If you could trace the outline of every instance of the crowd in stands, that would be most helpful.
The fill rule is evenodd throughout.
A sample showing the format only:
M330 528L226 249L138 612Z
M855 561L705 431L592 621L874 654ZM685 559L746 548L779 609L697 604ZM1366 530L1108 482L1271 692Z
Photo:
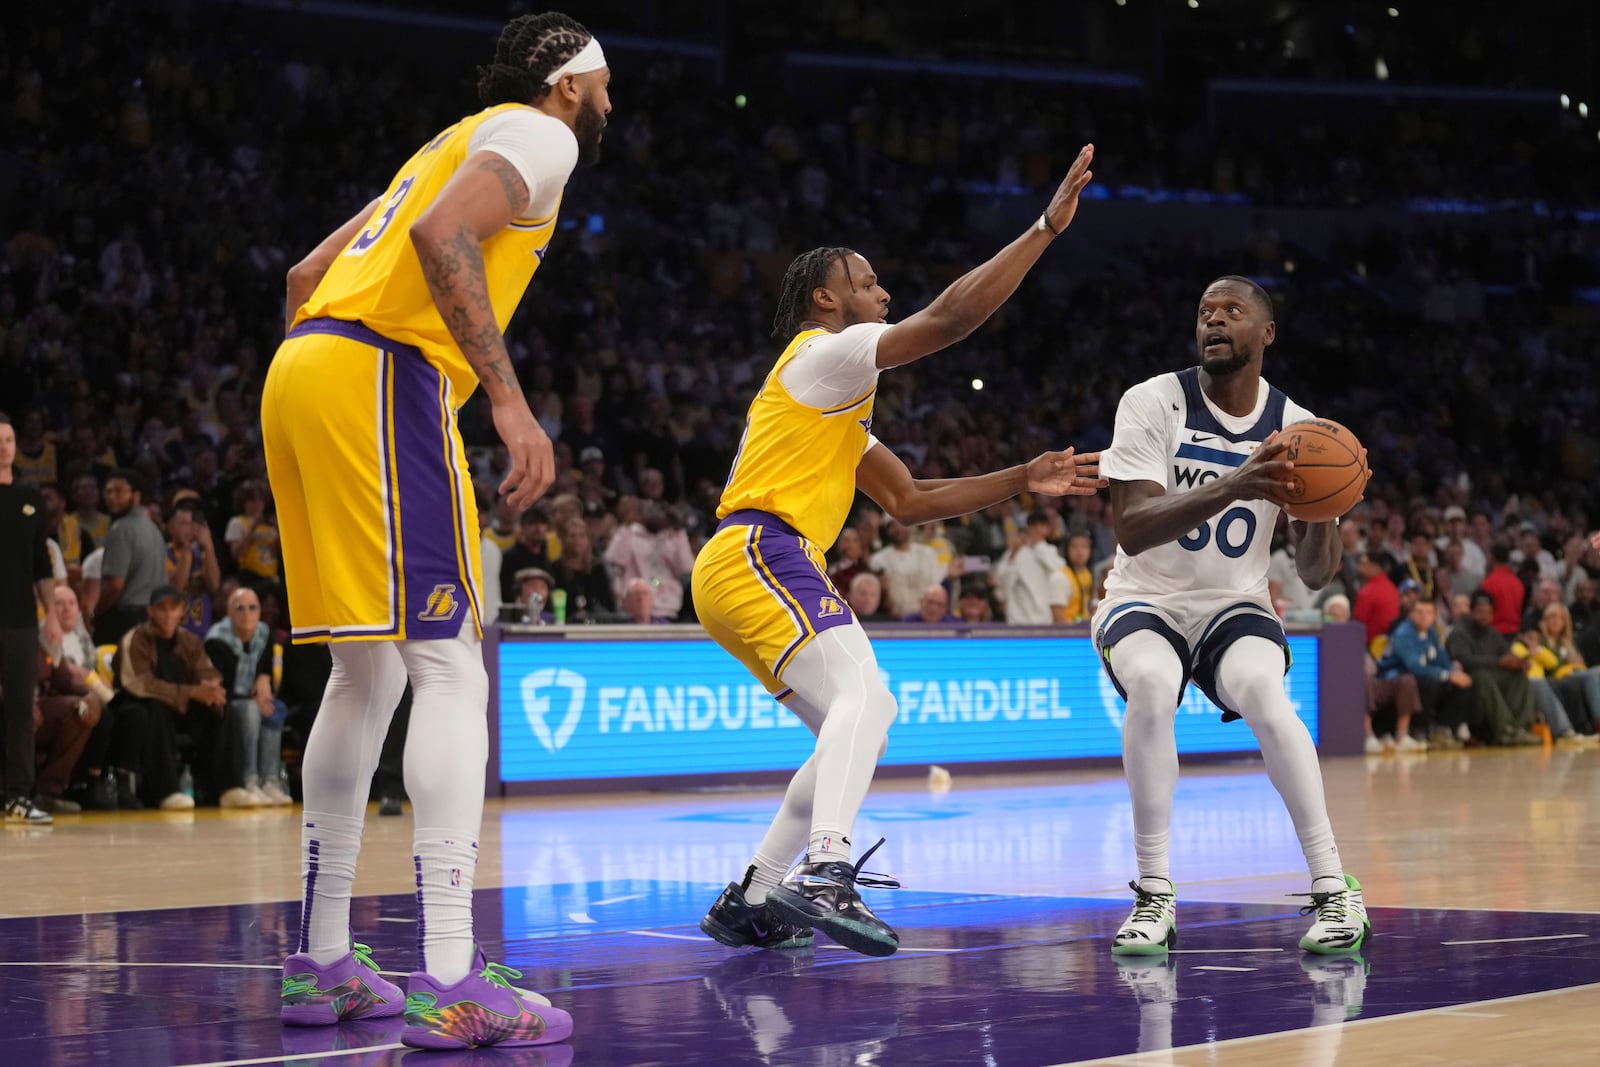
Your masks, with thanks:
M20 12L0 51L0 395L17 428L17 477L43 487L62 586L41 700L48 792L102 807L283 804L280 754L305 731L327 674L326 651L292 646L257 417L264 372L282 328L285 269L375 192L405 155L472 103L464 81L361 58L319 62L232 38L218 11L154 7L134 23L107 5L81 21L44 6ZM1095 139L1100 181L1250 191L1257 203L1335 206L1422 195L1536 196L1562 203L1592 192L1592 146L1559 156L1572 131L1553 125L1508 148L1462 116L1398 110L1349 141L1304 127L1241 133L1217 145L1164 127L1147 101L1015 85L902 84L815 115L800 101L738 110L695 61L619 58L605 161L576 175L555 243L507 337L534 410L555 444L558 475L546 499L519 515L493 494L507 463L477 402L461 413L479 490L488 616L506 623L693 622L686 578L707 535L749 400L777 351L767 334L776 282L795 251L846 241L872 258L903 316L1007 238L968 224L977 180L1047 192L1078 142ZM1600 561L1581 538L1599 520L1593 367L1600 331L1581 297L1600 277L1600 230L1561 210L1495 226L1441 228L1386 218L1307 251L1257 217L1229 242L1183 234L1059 254L966 346L883 377L874 430L922 478L984 473L1059 447L1105 447L1121 391L1145 377L1186 364L1195 296L1217 274L1253 273L1275 289L1282 328L1265 373L1293 397L1357 430L1377 472L1365 504L1345 520L1346 569L1327 591L1294 588L1292 531L1279 528L1273 592L1290 622L1353 616L1367 627L1373 655L1372 746L1524 742L1541 723L1558 736L1593 736L1600 695ZM960 519L907 530L862 500L830 556L833 581L863 621L939 624L1083 624L1095 606L1115 544L1105 498L1018 498Z

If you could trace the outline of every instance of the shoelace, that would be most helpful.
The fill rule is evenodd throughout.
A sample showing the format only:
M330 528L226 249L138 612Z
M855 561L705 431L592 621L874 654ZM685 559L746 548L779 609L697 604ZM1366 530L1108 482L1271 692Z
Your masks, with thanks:
M862 869L868 858L886 842L886 838L880 838L878 842L869 848L856 863L851 866L853 880L857 884L871 887L897 889L902 888L901 882L891 876L874 872L866 872Z
M515 992L521 992L511 985L510 979L519 979L523 976L521 971L494 962L487 962L479 976L492 985Z
M1135 894L1135 904L1131 917L1133 922L1159 922L1163 920L1164 901L1169 901L1176 895L1153 893L1143 890L1137 881L1130 881L1128 884Z
M352 954L358 963L377 973L380 969L371 956L371 950L368 946L358 943L352 943Z
M1316 913L1318 920L1326 920L1335 924L1342 924L1346 922L1349 912L1347 903L1348 897L1348 889L1330 892L1314 892L1289 895L1296 897L1308 897L1311 901L1300 908L1300 915Z

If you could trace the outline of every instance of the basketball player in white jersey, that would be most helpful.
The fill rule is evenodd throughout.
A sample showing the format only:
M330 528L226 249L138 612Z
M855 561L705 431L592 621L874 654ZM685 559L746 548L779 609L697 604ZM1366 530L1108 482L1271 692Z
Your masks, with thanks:
M1371 931L1358 882L1343 871L1328 816L1315 745L1291 706L1282 682L1287 665L1287 642L1268 595L1270 540L1291 462L1276 434L1285 426L1315 418L1261 378L1262 353L1276 337L1271 298L1249 279L1229 275L1211 283L1200 298L1195 327L1200 366L1154 377L1127 390L1119 405L1112 444L1101 459L1109 485L1119 551L1091 625L1106 672L1126 701L1122 755L1132 801L1138 874L1135 908L1115 936L1112 952L1119 955L1163 955L1176 940L1175 891L1168 865L1171 806L1179 771L1173 719L1190 680L1224 711L1224 722L1242 717L1257 737L1269 778L1288 808L1311 873L1310 912L1316 917L1300 947L1327 954L1358 948ZM1337 573L1343 550L1336 521L1306 524L1296 561L1299 575L1312 588L1322 588Z

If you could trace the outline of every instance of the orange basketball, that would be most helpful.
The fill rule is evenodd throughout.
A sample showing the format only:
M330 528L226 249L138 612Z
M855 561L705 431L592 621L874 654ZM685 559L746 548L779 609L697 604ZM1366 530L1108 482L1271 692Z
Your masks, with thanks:
M1350 430L1331 420L1318 419L1289 425L1282 430L1280 439L1288 446L1278 458L1291 461L1294 467L1286 479L1286 510L1292 519L1314 522L1327 521L1343 516L1362 499L1368 476L1361 443Z

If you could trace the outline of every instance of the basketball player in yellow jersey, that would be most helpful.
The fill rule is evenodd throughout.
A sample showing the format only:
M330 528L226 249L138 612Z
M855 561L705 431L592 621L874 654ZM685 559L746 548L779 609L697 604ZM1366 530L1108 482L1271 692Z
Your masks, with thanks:
M481 382L512 463L501 490L520 511L546 490L553 477L552 445L534 419L512 369L502 333L550 242L565 185L575 164L595 161L609 108L609 72L597 40L566 15L548 13L509 22L477 86L485 109L440 132L399 167L386 192L319 245L288 277L289 334L271 364L263 394L263 438L280 521L281 545L295 641L332 641L333 671L304 755L303 912L299 951L285 962L282 1015L287 1024L314 1025L402 1011L401 996L350 937L349 900L370 784L383 738L409 676L414 694L404 773L415 811L414 862L418 903L418 970L410 976L401 1041L416 1047L521 1046L563 1040L573 1029L569 1015L504 980L517 973L486 962L473 937L471 902L487 757L487 678L480 651L478 520L455 412Z
M899 936L863 904L855 889L866 854L852 864L851 832L897 709L882 680L866 634L826 575L824 554L840 532L858 488L907 526L974 512L1026 490L1056 495L1093 493L1100 485L1097 453L1052 452L1007 470L970 478L919 480L870 433L877 378L883 369L905 365L967 337L1011 295L1050 242L1070 223L1091 173L1092 146L1085 146L1038 222L989 261L956 281L926 308L891 326L886 321L890 298L865 258L847 248L820 248L795 259L784 281L773 331L785 349L749 408L746 429L718 510L719 528L699 553L693 575L693 601L704 628L818 736L814 753L793 777L777 816L740 882L729 885L700 924L704 932L726 945L786 948L808 945L815 927L855 951L883 957L896 951ZM788 867L803 848L807 856L792 871Z

